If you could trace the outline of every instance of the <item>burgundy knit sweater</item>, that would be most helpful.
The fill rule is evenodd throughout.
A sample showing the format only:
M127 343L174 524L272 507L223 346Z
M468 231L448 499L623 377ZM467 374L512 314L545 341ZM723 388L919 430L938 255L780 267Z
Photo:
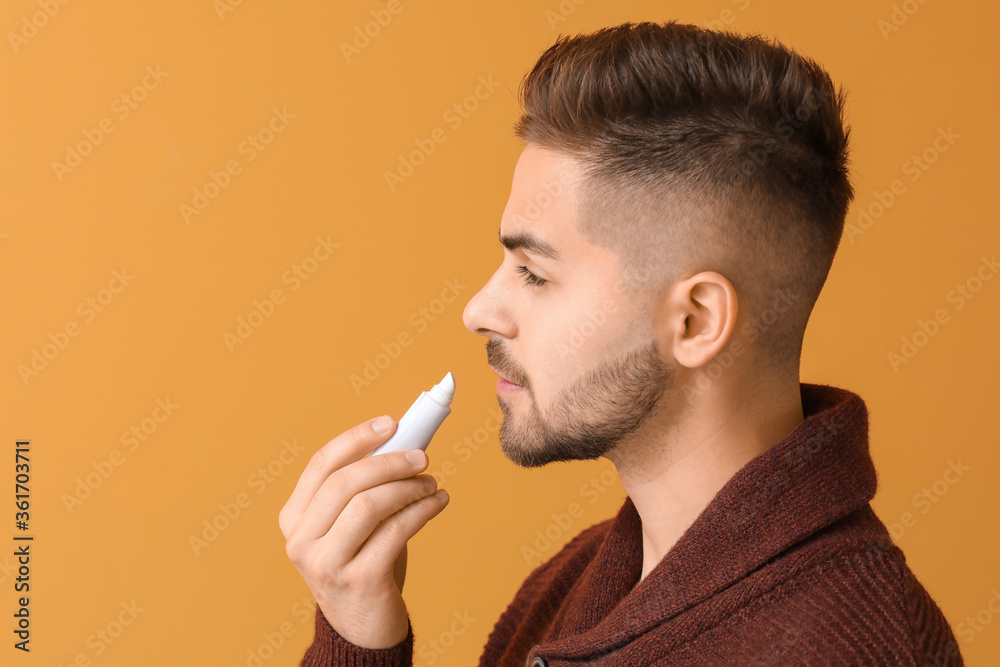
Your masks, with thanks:
M628 497L615 518L590 526L529 575L492 630L479 666L660 665L963 665L958 644L942 612L906 565L906 560L868 504L876 491L876 475L868 449L868 410L859 395L834 387L801 383L804 421L788 436L734 474L661 562L642 580L642 522ZM317 608L314 640L299 665L308 667L412 665L413 631L395 648L363 650L340 637Z

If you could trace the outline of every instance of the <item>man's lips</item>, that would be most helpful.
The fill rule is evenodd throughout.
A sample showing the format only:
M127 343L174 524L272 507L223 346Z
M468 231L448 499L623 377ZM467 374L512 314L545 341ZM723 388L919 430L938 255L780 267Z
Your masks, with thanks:
M509 383L518 386L522 386L515 383L496 371L496 369L491 366L491 368L496 375L500 378Z

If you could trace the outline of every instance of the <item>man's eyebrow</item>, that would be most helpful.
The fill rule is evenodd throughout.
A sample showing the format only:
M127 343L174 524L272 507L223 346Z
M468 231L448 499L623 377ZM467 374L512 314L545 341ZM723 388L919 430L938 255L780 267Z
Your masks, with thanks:
M498 237L501 243L508 251L513 252L519 248L523 248L540 256L559 261L561 258L557 250L547 242L540 239L529 232L519 232L508 235L501 235L499 228L498 230Z

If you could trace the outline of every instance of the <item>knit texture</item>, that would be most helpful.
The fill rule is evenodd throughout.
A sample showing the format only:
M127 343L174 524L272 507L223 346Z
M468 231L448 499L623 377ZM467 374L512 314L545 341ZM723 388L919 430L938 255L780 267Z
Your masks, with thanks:
M412 665L413 645L413 633L412 624L408 617L408 634L402 642L393 647L382 649L368 649L359 647L344 639L330 624L317 605L315 612L315 633L313 642L307 649L299 666L329 666L333 665L352 667L389 667L401 665Z
M906 565L906 560L868 504L876 491L876 474L868 449L868 412L862 399L851 392L826 385L800 384L805 419L790 435L750 462L731 478L662 560L642 581L642 521L628 497L615 517L589 527L529 575L490 634L480 660L480 667L519 667L538 657L548 666L605 665L963 665L958 644L940 609ZM317 609L316 637L300 665L412 665L412 633L400 646L378 650L361 649L340 638Z

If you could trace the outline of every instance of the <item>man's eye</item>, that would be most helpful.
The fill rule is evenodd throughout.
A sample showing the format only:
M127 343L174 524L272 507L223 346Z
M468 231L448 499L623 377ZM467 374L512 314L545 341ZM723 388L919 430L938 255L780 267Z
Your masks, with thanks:
M527 269L525 265L520 265L515 268L519 273L523 275L526 283L535 286L540 286L546 284L546 280L540 278Z

